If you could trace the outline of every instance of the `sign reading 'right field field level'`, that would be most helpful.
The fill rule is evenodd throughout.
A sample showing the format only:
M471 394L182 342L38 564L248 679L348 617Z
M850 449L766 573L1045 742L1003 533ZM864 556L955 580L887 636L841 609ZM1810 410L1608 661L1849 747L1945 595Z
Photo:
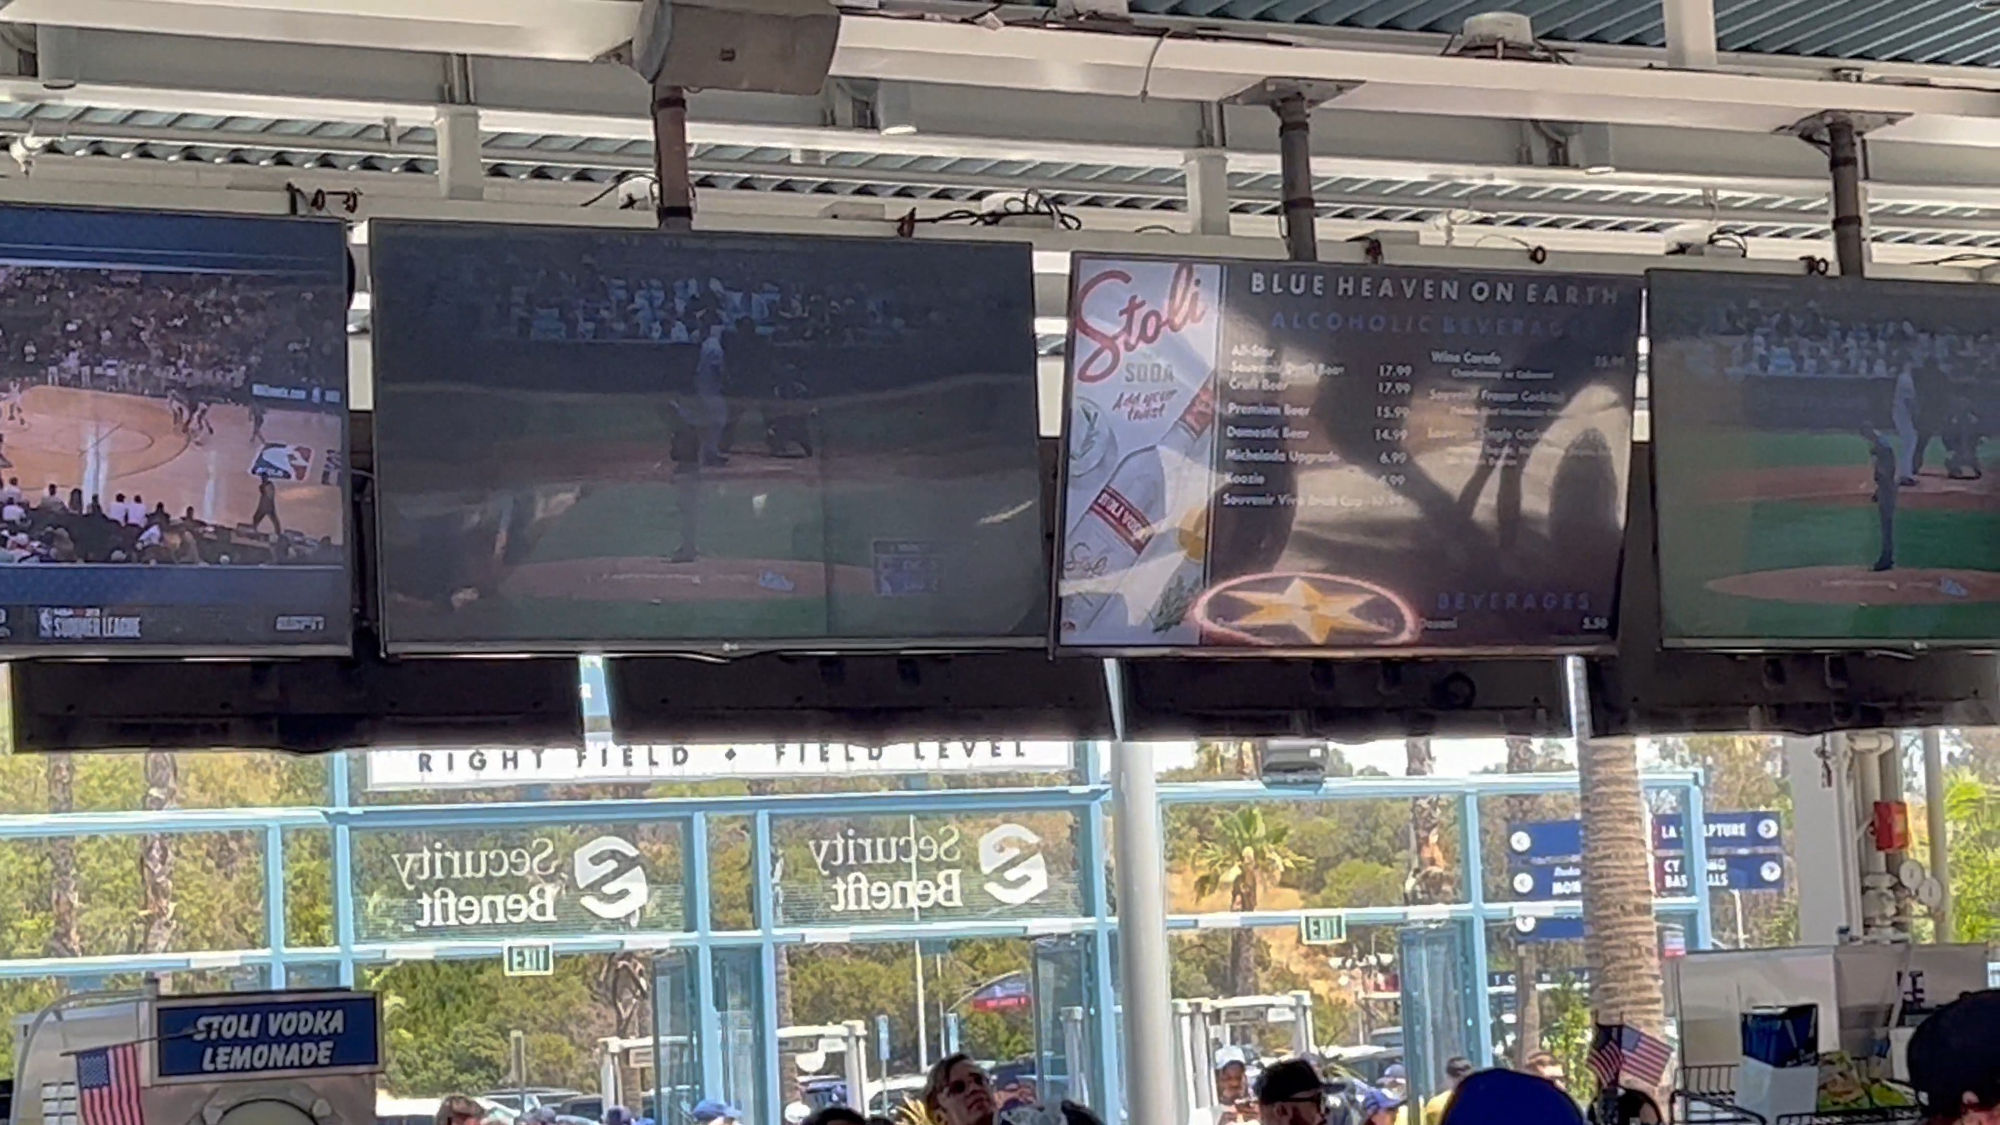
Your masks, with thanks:
M1640 293L1636 279L1355 265L1076 258L1069 363L1068 455L1061 554L1058 644L1096 650L1588 650L1610 641L1624 524Z
M2000 639L2000 464L1984 441L2000 410L2000 345L1992 326L2000 305L1974 285L1653 272L1650 276L1654 428L1663 637L1668 643L1877 647L1894 643L1980 645Z

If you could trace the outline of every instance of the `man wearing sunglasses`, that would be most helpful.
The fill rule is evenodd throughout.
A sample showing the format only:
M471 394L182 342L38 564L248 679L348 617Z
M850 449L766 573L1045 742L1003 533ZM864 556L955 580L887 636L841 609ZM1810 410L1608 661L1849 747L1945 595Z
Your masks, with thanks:
M1326 1087L1318 1072L1308 1060L1288 1058L1265 1069L1256 1084L1259 1125L1327 1125Z

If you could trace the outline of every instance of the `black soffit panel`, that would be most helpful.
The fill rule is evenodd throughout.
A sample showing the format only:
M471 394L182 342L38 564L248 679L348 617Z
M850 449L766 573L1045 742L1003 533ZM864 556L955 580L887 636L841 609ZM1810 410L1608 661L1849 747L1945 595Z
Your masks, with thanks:
M1617 656L1588 661L1593 733L1602 736L1704 733L1786 733L1811 736L1834 731L1937 726L1986 726L2000 724L2000 661L1991 655L1965 652L1732 654L1660 648L1659 591L1652 499L1651 446L1634 446L1627 541L1621 589L1621 633Z
M388 661L372 655L354 659L239 662L24 662L11 665L16 746L25 750L260 749L308 753L368 746L497 744L541 746L581 744L582 732L576 663L571 659L480 659Z

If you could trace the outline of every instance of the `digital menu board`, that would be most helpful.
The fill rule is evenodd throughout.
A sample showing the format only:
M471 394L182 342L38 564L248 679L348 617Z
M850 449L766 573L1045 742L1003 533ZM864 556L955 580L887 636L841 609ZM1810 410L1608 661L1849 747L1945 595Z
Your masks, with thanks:
M347 257L343 225L334 221L13 207L0 208L0 653L156 656L337 653L348 651L351 625L347 451Z
M1031 254L1026 244L800 238L380 222L373 225L375 427L385 644L391 652L746 651L1038 644L1045 635L1049 589L1037 431Z
M1080 257L1073 262L1064 497L1059 553L1057 646L1109 651L1220 650L1583 651L1611 641L1624 524L1641 286L1637 279L1538 273L1392 268L1379 266Z
M1653 271L1649 279L1655 475L1663 643L1706 647L1988 645L2000 642L2000 453L1983 444L2000 412L2000 340L1993 329L1997 303L1980 285Z

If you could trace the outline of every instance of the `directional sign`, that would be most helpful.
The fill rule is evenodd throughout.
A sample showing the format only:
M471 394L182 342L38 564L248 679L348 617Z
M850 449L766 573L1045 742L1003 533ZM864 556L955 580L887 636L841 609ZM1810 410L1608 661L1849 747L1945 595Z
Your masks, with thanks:
M1757 891L1782 891L1785 887L1785 864L1781 856L1768 854L1712 856L1708 859L1707 885L1712 890ZM1661 895L1679 897L1691 894L1689 876L1683 856L1655 856L1656 889Z
M553 974L553 946L544 942L529 943L509 943L503 947L504 976L548 976Z
M1547 900L1580 899L1582 895L1582 867L1572 863L1517 868L1510 874L1510 886L1517 898L1527 900Z
M1586 966L1562 969L1546 969L1538 972L1536 978L1539 986L1553 986L1572 983L1588 984L1589 972ZM1513 971L1489 971L1488 976L1489 989L1510 989L1516 987L1519 975Z
M1581 940L1586 936L1582 917L1553 917L1541 918L1522 916L1513 919L1517 942L1549 942Z
M1580 820L1518 823L1510 826L1508 840L1509 856L1514 863L1531 865L1579 862L1582 850L1582 830Z
M1735 852L1766 853L1783 851L1782 814L1773 811L1711 813L1704 817L1704 832L1707 849L1711 855ZM1667 813L1655 817L1653 823L1654 849L1662 853L1685 852L1684 828L1686 818L1680 813Z

